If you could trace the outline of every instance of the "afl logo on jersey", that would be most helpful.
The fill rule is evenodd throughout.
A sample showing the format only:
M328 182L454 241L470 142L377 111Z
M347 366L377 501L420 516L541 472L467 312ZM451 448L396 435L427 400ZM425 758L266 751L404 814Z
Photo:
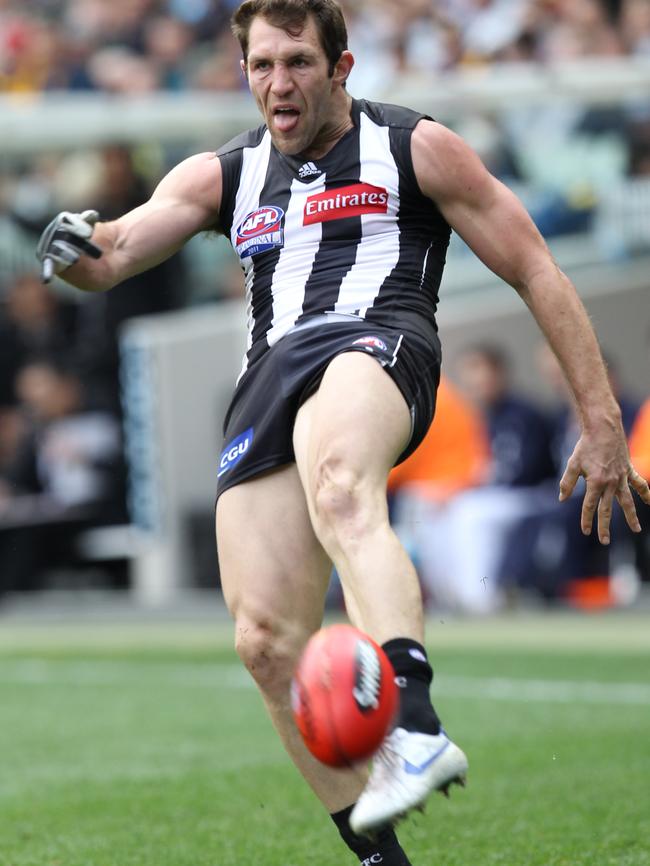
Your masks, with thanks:
M284 240L284 232L282 226L282 221L285 214L281 208L274 206L264 206L248 214L236 230L235 249L241 258L254 255L275 248L283 246Z
M384 352L388 352L388 348L384 341L375 336L368 336L357 339L353 342L353 345L358 345L363 347L368 351L372 352L374 348Z

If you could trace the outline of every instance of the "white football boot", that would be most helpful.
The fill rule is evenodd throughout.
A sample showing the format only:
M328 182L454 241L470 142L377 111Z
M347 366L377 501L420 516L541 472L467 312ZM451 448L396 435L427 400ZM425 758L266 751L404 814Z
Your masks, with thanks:
M442 731L437 735L413 732L397 726L385 739L374 757L369 780L351 814L349 822L352 830L361 835L372 833L381 826L393 823L402 817L410 810L422 805L431 791L438 790L448 796L449 786L454 783L464 786L468 767L467 757Z

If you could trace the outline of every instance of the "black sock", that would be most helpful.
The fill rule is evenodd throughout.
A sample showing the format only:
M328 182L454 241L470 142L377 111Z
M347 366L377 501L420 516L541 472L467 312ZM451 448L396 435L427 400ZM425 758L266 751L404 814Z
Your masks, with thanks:
M392 827L388 826L377 831L372 842L368 837L356 835L349 826L349 816L354 806L349 807L331 815L332 819L336 825L342 838L349 848L359 859L361 866L405 866L412 866L402 848Z
M415 731L432 734L439 734L441 725L440 721L431 703L430 687L434 674L428 660L424 647L416 641L406 638L395 638L381 645L395 670L395 680L400 688L400 705L397 725L409 731Z

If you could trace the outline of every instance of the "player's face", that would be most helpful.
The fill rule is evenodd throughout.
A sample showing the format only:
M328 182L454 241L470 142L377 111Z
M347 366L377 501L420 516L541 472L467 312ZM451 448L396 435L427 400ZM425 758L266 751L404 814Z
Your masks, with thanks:
M262 113L276 147L286 154L311 154L327 146L328 141L335 141L341 130L350 123L347 99L341 87L353 63L351 55L345 51L333 75L329 76L328 61L319 39L315 21L309 16L300 35L294 36L258 17L253 20L249 34L248 65L243 67L248 77L250 88Z

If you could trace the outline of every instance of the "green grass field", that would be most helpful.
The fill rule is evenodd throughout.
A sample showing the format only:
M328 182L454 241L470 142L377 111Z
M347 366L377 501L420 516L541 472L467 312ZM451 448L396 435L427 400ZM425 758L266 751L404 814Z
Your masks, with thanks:
M0 622L0 865L5 866L350 866L356 862L342 846L333 827L288 762L266 718L260 700L230 648L230 636L223 624L41 626ZM403 823L399 837L416 866L650 866L650 616L630 615L580 617L556 615L482 621L431 622L428 641L436 670L435 695L444 723L471 758L468 789L454 788L450 802L436 795L422 814Z

